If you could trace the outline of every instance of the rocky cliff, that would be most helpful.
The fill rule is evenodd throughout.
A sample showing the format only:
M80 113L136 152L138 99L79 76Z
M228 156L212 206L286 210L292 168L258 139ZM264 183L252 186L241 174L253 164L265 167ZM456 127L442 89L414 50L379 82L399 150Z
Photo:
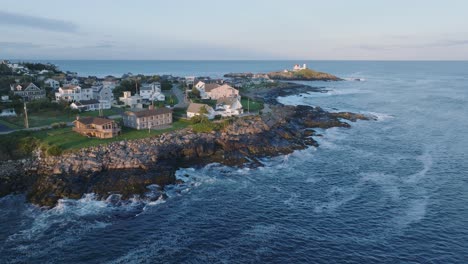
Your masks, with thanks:
M0 175L0 195L16 192L26 192L28 200L39 205L52 206L61 198L80 198L83 194L92 192L103 198L119 192L125 199L132 195L145 193L147 185L156 184L162 187L168 184L176 183L175 172L178 168L217 162L232 166L256 166L261 165L257 158L290 153L295 150L317 145L311 137L314 133L313 128L350 127L348 123L341 121L342 118L354 121L358 119L369 119L365 116L351 113L329 113L317 107L271 105L271 111L260 116L251 116L237 119L220 131L208 133L194 133L188 129L168 133L155 137L130 141L123 141L100 146L87 148L71 153L67 153L57 157L46 157L39 151L33 161L13 162L2 164L4 170L10 172Z

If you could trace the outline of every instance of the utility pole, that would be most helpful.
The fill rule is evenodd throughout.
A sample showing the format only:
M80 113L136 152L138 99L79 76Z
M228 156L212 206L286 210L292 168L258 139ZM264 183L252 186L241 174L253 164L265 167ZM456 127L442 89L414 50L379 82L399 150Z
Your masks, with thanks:
M248 100L248 113L250 113L250 98L248 97L247 96Z
M27 106L26 102L24 102L24 106L25 118L25 128L29 128L29 123L28 119Z

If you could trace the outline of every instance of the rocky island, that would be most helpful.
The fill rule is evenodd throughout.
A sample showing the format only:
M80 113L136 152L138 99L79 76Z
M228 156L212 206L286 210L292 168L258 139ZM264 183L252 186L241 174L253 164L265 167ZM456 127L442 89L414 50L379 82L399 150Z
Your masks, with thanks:
M273 80L290 81L340 81L344 80L332 74L316 71L308 68L306 64L302 66L296 65L290 70L286 69L282 71L276 71L268 73L259 73L255 74L250 72L240 73L229 73L224 75L224 77L229 78L264 78Z
M342 79L330 74L322 72L318 72L310 69L305 68L300 70L294 71L284 71L272 72L268 73L268 78L275 80L298 81L341 81Z

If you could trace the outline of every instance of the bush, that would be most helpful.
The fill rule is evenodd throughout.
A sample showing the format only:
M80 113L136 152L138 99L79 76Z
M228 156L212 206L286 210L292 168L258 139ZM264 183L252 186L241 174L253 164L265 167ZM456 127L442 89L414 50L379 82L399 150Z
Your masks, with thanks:
M63 151L62 150L59 146L55 145L51 145L47 150L47 155L52 156L57 156L61 155Z

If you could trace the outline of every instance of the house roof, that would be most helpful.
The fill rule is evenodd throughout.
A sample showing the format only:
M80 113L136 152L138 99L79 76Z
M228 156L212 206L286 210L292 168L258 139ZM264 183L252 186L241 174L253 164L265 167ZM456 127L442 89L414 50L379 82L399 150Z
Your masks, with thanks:
M214 89L220 87L220 85L215 83L209 83L205 84L205 92L209 92Z
M152 91L153 90L151 86L142 86L141 88L140 86L140 91Z
M227 89L236 90L237 92L237 89L236 89L231 86L227 84L223 84L222 86L217 85L219 86L215 88L223 88Z
M204 106L208 110L213 107L206 104L193 103L189 103L191 104L188 107L187 112L194 113L199 113L201 108Z
M92 100L82 100L78 102L74 103L77 105L88 105L97 104L101 103L99 101L95 99L90 99Z
M200 83L206 84L202 81L200 80L196 82L195 85L195 86L199 84Z
M62 90L72 90L79 87L82 88L78 85L69 85L67 86L61 87Z
M76 120L73 122L79 122L85 125L95 124L96 125L103 125L111 122L115 122L114 120L103 117L84 117Z
M172 110L168 108L164 107L156 109L149 109L141 111L133 112L129 111L124 113L127 115L134 115L138 118L144 117L155 116L163 114L172 113Z
M235 103L235 102L239 100L238 99L233 97L222 97L217 100L216 104L220 104L231 105Z

